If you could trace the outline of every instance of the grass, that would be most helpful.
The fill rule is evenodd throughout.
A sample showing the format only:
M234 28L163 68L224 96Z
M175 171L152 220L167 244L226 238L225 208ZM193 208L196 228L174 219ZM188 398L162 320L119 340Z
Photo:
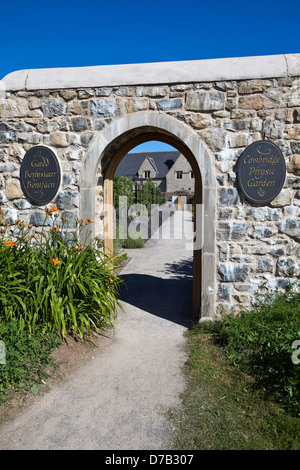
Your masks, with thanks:
M178 409L172 409L168 411L168 416L173 427L172 449L178 450L300 450L300 418L290 416L262 389L257 388L254 379L230 363L223 349L215 343L213 335L205 330L202 324L198 324L187 333L187 348L189 356L185 369L187 384L186 389L182 396L182 406Z

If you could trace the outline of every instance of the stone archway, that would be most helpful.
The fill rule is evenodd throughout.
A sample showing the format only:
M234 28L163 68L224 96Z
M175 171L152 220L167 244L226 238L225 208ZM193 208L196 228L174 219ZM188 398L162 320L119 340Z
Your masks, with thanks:
M112 203L113 176L120 161L131 149L141 143L151 140L159 140L167 143L178 149L188 160L193 170L195 177L195 204L203 204L203 216L204 224L202 249L194 250L193 277L193 310L195 319L213 318L215 314L216 272L216 229L215 225L216 197L216 181L214 165L206 148L195 131L184 123L169 115L152 112L140 112L117 119L99 133L93 140L85 157L82 168L80 188L80 218L95 220L95 198L97 170L100 165L104 181L104 204L108 205ZM113 222L112 211L107 210L105 222L106 228L106 250L110 250L112 241L108 234Z

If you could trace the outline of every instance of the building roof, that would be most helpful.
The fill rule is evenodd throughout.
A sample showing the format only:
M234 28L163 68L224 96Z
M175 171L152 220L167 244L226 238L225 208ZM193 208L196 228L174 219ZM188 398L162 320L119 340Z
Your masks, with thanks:
M128 153L122 160L118 166L116 171L116 175L120 176L124 176L130 178L134 178L138 177L138 171L145 159L148 158L152 164L157 170L156 178L164 178L179 156L181 152L177 151L158 151L155 152Z

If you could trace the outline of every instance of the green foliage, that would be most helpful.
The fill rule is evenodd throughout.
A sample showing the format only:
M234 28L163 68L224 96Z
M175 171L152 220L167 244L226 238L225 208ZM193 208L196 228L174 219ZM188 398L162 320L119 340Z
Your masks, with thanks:
M138 203L143 205L147 207L149 211L151 207L151 204L161 204L165 201L161 198L161 193L159 189L155 187L154 183L151 179L147 179L138 192Z
M252 376L245 373L240 367L236 367L226 358L225 350L216 343L215 333L219 324L212 322L198 323L186 333L187 341L186 346L188 359L184 367L186 386L182 394L180 407L171 408L168 413L171 422L172 432L172 449L178 450L300 450L300 419L286 413L281 405L266 395L263 389L254 386L254 380Z
M127 229L125 234L119 233L119 198L123 196L127 196L127 210L137 202L137 212L139 212L139 205L142 205L146 207L149 212L151 208L151 204L161 204L165 201L161 197L160 189L156 188L151 179L149 179L137 189L137 198L134 190L133 189L133 181L129 178L115 175L113 185L113 196L114 206L116 209L116 238L114 242L114 249L115 251L121 248L129 249L136 248L143 248L147 239L140 237L133 239L127 236ZM127 227L132 221L132 217L127 217ZM151 215L146 213L149 217L149 228L151 223Z
M238 316L224 315L222 321L216 322L213 327L219 341L225 348L227 355L233 363L241 367L252 374L263 387L272 395L293 415L300 416L300 364L295 364L292 360L293 350L292 346L293 342L300 339L300 294L291 290L285 293L276 291L275 295L261 301L255 309L249 311L243 310Z
M34 394L38 392L39 388L47 377L46 368L52 361L50 353L61 341L57 334L44 331L41 327L37 327L34 336L20 331L18 322L12 319L9 323L0 323L0 339L5 345L5 363L0 364L0 402L4 399L8 392L14 390L24 389Z
M161 204L166 201L161 197L161 193L159 189L155 187L154 183L151 179L147 179L143 185L138 186L137 191L137 201L135 191L133 188L133 181L129 178L121 176L115 175L113 182L113 203L115 208L119 208L119 198L123 196L127 196L127 207L129 208L135 203L141 204L147 207L148 211L152 204Z
M105 257L97 240L93 240L89 245L83 246L80 241L83 232L92 221L77 220L70 228L70 221L60 217L58 210L52 206L51 210L46 208L44 225L41 234L32 234L32 227L18 221L17 227L10 228L6 222L2 212L0 247L0 323L5 324L13 320L17 322L20 332L25 330L35 335L36 328L42 325L45 331L57 332L63 337L68 334L79 334L83 337L93 328L100 329L104 326L112 324L116 314L119 278L114 274L113 260Z
M133 190L133 184L132 179L121 176L116 175L114 176L113 185L113 203L115 208L119 207L119 197L124 196L128 197L127 198L127 204L129 208L135 201L135 194Z

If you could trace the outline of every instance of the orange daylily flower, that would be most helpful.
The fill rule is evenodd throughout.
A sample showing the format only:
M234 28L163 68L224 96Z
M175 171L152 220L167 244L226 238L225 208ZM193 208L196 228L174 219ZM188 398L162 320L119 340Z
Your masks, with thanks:
M91 221L88 217L87 220L87 224L90 224L94 222L92 221Z
M5 241L6 246L8 247L12 247L16 245L17 244L13 241L7 240L9 241Z
M50 260L54 265L55 266L61 264L61 260L60 262L57 257L55 260L54 258L50 258Z
M50 208L46 207L45 210L45 214L48 215L53 214L51 213L56 212L58 211L58 207L51 205L50 204Z

